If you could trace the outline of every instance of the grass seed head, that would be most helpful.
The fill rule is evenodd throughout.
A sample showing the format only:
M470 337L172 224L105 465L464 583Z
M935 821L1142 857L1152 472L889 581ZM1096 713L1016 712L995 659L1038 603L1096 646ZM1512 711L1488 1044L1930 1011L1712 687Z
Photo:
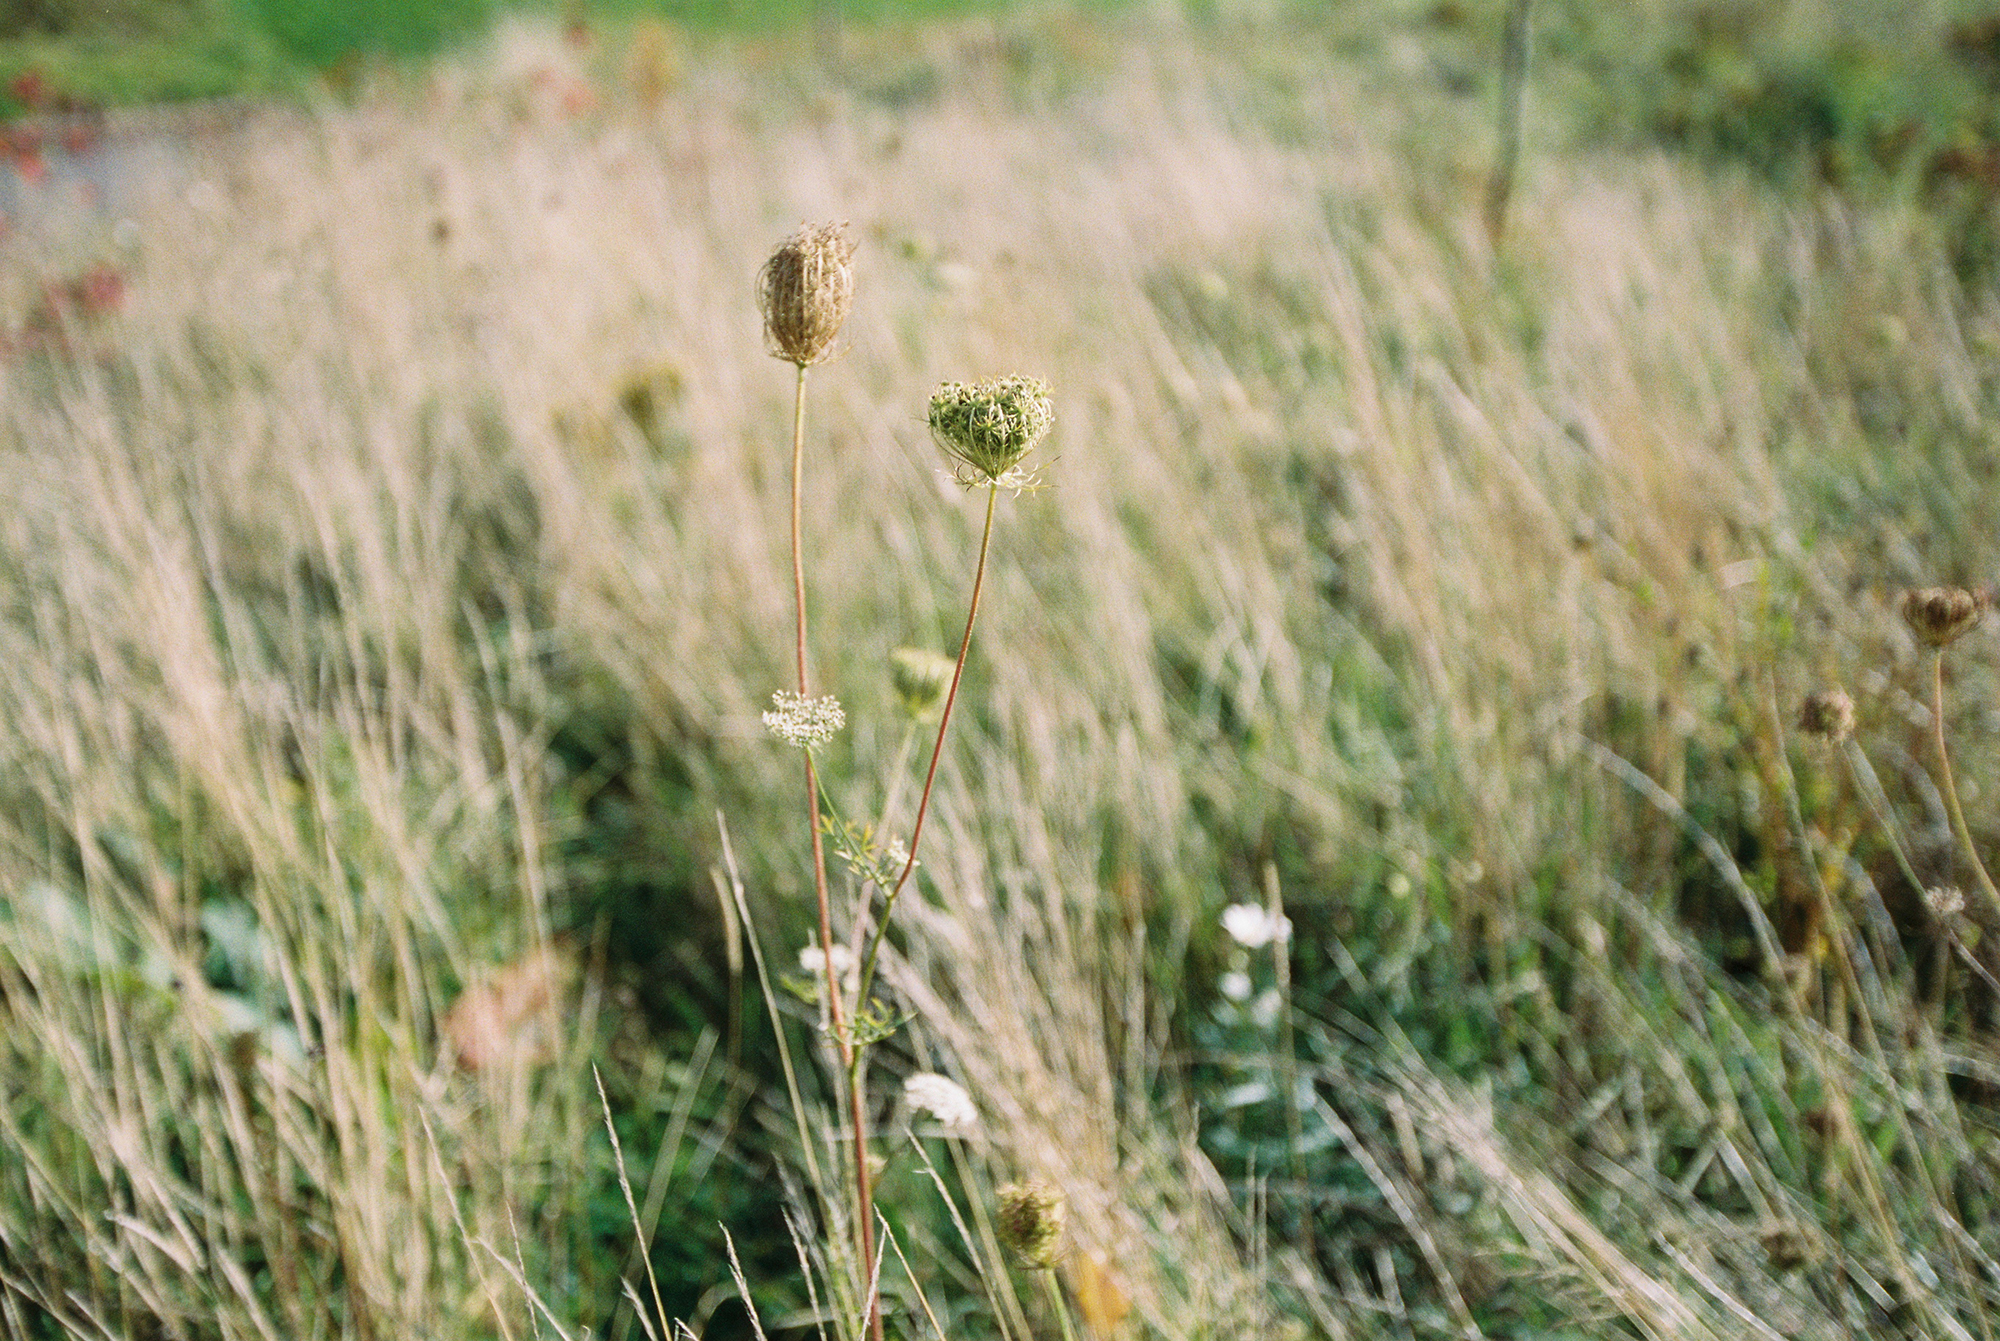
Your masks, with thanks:
M1851 697L1841 689L1816 691L1802 702L1798 720L1799 728L1808 734L1833 742L1838 742L1852 735L1855 724L1855 709Z
M1037 1179L1025 1183L1004 1185L997 1193L999 1237L1025 1267L1048 1270L1056 1265L1066 1222L1066 1206L1062 1193L1050 1183Z
M961 467L960 480L969 484L986 483L1001 484L1023 457L1046 435L1053 423L1054 413L1047 384L1036 378L1016 375L970 384L949 381L938 386L929 403L928 424L939 447Z
M1920 641L1931 648L1943 649L1977 624L1982 614L1981 602L1971 591L1954 587L1917 589L1906 592L1902 605L1902 617Z
M852 305L854 287L851 261L856 246L846 235L844 222L805 226L776 249L758 274L758 301L764 317L767 349L773 356L804 367L826 360Z

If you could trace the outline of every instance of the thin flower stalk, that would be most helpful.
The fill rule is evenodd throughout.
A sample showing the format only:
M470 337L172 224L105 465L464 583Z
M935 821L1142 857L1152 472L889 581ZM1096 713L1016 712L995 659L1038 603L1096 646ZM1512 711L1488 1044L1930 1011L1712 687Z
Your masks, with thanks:
M1000 485L997 481L989 481L984 523L964 633L945 697L931 756L913 824L906 859L895 882L886 893L883 911L864 960L861 978L861 997L865 1000L896 899L914 871L924 825L947 732L980 605Z
M800 699L809 699L808 620L803 557L803 479L805 399L808 369L821 353L819 348L808 350L776 342L773 351L794 362L796 370L791 488L791 553L795 602L795 657ZM856 1245L859 1260L865 1264L875 1260L873 1195L867 1148L866 1108L859 1088L858 1053L850 1038L843 995L830 975L826 995L829 1028L849 1080L848 1099L852 1131L856 1208ZM812 749L803 750L814 885L820 946L828 964L833 962L834 939L822 833L819 821L821 791ZM878 1295L870 1288L866 1303L870 1333L875 1341L882 1341L883 1331ZM771 305L767 302L767 330L775 330Z
M965 629L939 717L939 724L902 871L886 892L882 918L876 928L863 966L860 1001L865 999L895 902L917 865L921 837L952 712L975 625L989 552L999 489L1035 488L1033 474L1020 464L1050 431L1055 415L1047 384L1036 378L1016 375L970 384L946 381L935 388L926 418L936 444L956 466L955 477L965 487L987 486L988 498Z
M1934 747L1937 755L1944 796L1954 832L1970 863L1993 912L2000 916L2000 893L1978 854L1962 809L1946 744L1944 720L1942 664L1943 645L1933 645L1930 652L1933 673L1931 709Z
M847 1075L857 1214L856 1227L858 1258L864 1265L876 1261L872 1183L867 1150L868 1131L860 1077L861 1050L854 1046L847 1026L843 995L834 974L827 974L826 997L830 1029ZM804 750L814 880L821 949L829 966L834 962L834 947L822 830L819 821L821 791L812 749ZM806 615L801 547L802 430L795 430L793 485L793 557L797 605L799 692L802 698L809 695L806 662ZM878 1294L871 1286L866 1299L870 1335L877 1341L882 1341L883 1329ZM799 409L802 415L806 366L799 365Z

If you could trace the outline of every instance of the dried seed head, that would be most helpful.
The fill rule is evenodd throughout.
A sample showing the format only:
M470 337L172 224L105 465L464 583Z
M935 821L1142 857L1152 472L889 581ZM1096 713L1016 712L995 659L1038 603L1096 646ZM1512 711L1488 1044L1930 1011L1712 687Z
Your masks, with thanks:
M1928 588L1907 591L1902 602L1902 617L1921 642L1930 647L1942 649L1971 629L1980 619L1982 611L1981 602L1972 592L1959 588Z
M1061 1192L1047 1181L1032 1180L1023 1184L1010 1184L1000 1188L997 1195L999 1237L1025 1267L1038 1269L1052 1268L1056 1265L1066 1220L1066 1206Z
M764 317L767 349L773 356L804 367L824 361L851 307L853 295L852 257L856 246L846 237L844 222L807 226L779 246L758 273L758 301Z
M935 440L943 451L961 466L960 482L1002 484L1022 458L1047 434L1055 418L1047 384L1038 379L1018 375L971 384L945 382L935 390L929 404L928 422Z
M955 666L952 659L929 650L905 646L894 649L890 654L890 673L899 705L912 720L922 721L933 716L951 679Z
M1843 690L1833 689L1813 693L1803 701L1798 720L1800 730L1835 743L1852 735L1855 724L1855 711L1852 699Z
M1759 1238L1772 1266L1781 1272L1787 1272L1815 1262L1819 1256L1819 1247L1813 1235L1804 1225L1792 1220L1781 1220L1764 1225L1759 1232Z
M1934 886L1923 891L1923 901L1928 910L1941 921L1948 921L1965 911L1965 899L1962 891L1954 886Z

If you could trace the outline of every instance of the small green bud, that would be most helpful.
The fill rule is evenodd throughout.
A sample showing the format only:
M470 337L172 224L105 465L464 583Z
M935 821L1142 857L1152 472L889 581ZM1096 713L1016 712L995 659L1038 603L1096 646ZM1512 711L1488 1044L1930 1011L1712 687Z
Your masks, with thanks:
M890 652L890 674L899 705L912 720L921 722L934 716L955 669L955 661L930 650L904 646Z

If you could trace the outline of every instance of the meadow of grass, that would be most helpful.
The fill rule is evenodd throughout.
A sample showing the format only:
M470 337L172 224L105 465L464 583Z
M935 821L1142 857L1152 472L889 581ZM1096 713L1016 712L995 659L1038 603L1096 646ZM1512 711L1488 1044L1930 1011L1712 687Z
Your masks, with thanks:
M817 938L796 763L758 721L792 673L787 367L764 353L753 279L800 220L846 219L859 246L843 355L813 371L808 547L815 685L845 702L849 727L817 756L830 801L859 818L919 785L890 682L892 647L957 650L981 517L925 430L937 382L1026 371L1054 386L1048 489L1002 501L979 624L914 886L899 905L883 981L906 1025L876 1049L870 1093L892 1334L1054 1337L1065 1309L1097 1337L1981 1337L2000 1289L1993 910L1951 834L1933 740L1931 662L1896 614L1905 588L1990 581L1999 304L1965 254L1965 220L1914 183L1846 194L1712 158L1589 138L1596 114L1531 90L1522 174L1497 248L1481 219L1494 138L1491 75L1460 17L1388 6L1307 26L1285 12L1040 14L852 33L840 79L820 68L809 33L706 39L641 25L626 45L515 21L460 58L363 82L340 104L255 114L99 233L0 235L0 919L0 1334L25 1337L505 1337L644 1333L653 1295L698 1335L750 1335L722 1226L767 1333L858 1335L838 1092L797 952ZM1945 723L1976 846L1997 837L1991 624L1945 654ZM997 1249L994 1188L1032 1176L1060 1187L1070 1211L1058 1306ZM897 1094L914 1071L954 1076L980 1109L971 1132L933 1125ZM1858 705L1851 750L1795 729L1800 698L1838 684ZM1246 947L1218 919L1246 902L1290 918L1291 936Z

